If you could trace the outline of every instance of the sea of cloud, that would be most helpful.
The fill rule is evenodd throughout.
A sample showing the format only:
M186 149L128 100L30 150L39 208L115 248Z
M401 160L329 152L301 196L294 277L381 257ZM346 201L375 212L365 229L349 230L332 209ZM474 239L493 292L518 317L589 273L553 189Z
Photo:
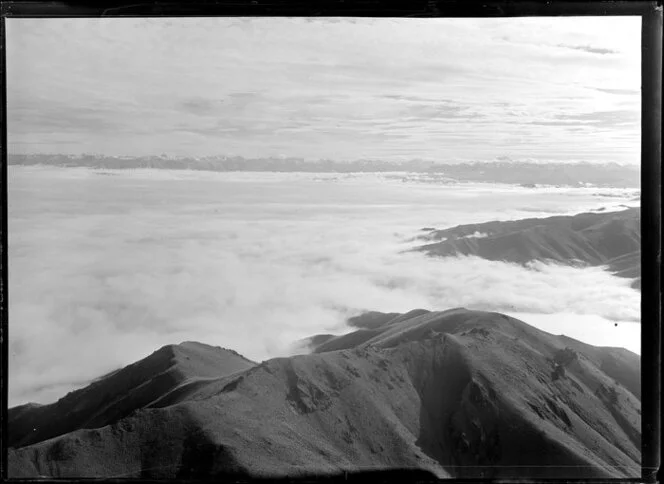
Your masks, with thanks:
M614 209L633 202L635 191L581 188L537 189L481 184L435 185L404 182L395 177L367 174L349 175L177 172L160 170L112 171L34 167L9 167L9 404L52 401L98 376L144 357L165 344L195 340L236 350L255 361L296 352L294 342L316 333L346 333L345 319L366 310L405 311L417 308L440 310L458 306L506 312L553 333L564 333L591 343L639 349L640 293L629 287L630 280L612 276L600 268L578 268L538 263L525 267L471 257L438 259L409 251L423 227L447 228L458 224L576 212L601 208Z

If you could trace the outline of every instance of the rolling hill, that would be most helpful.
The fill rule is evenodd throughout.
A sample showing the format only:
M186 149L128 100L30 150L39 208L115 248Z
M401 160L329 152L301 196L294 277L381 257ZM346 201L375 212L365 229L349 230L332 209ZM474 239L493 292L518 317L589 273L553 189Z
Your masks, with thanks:
M477 224L462 225L442 230L431 230L420 239L430 242L415 249L437 257L445 257L461 255L472 255L491 260L497 260L522 264L538 260L569 264L597 266L604 265L616 275L634 279L633 287L640 288L640 208L630 208L619 212L583 213L573 216L556 216L544 218L532 218L513 221L495 221Z
M272 359L255 365L233 353L194 343L166 347L147 358L105 377L52 406L13 409L14 418L8 422L12 447L8 455L10 477L108 477L185 478L237 476L266 477L331 476L343 472L404 469L439 477L523 477L598 478L638 476L640 472L640 357L622 349L593 347L565 337L551 335L503 314L458 309L441 312L418 310L404 314L372 313L354 320L356 330L345 336L322 338L312 354ZM67 425L33 438L27 422L36 421L47 407L50 422L64 420L74 424L70 413L76 405L86 409L87 420L76 417L77 429ZM163 385L154 383L164 373L172 372L187 376ZM108 402L127 402L114 411L108 411Z

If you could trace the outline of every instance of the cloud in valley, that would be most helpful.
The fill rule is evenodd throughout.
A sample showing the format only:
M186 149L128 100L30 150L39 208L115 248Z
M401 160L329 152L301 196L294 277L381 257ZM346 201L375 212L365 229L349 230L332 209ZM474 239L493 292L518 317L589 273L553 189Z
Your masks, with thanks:
M195 340L234 349L255 361L289 353L294 341L321 332L345 333L344 319L365 310L406 311L419 307L439 310L458 307L548 315L558 313L605 321L608 328L640 321L640 294L629 287L629 280L614 277L598 268L585 269L539 264L525 267L473 258L430 259L420 253L402 253L421 227L517 217L536 209L538 215L555 206L560 210L622 202L613 192L599 197L589 190L547 190L536 196L527 190L509 187L464 186L444 189L366 177L351 178L341 183L315 182L317 175L215 174L160 172L120 173L112 177L77 169L13 169L10 184L10 403L52 400L86 381L145 356L164 344ZM461 210L472 202L474 211Z

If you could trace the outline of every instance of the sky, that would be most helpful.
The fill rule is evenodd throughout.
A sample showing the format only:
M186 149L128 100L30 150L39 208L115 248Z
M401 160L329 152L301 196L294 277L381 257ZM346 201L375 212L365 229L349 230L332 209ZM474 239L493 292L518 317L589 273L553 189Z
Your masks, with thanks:
M388 160L426 159L441 162L511 160L613 162L638 165L640 154L640 17L560 17L550 18L465 19L221 18L153 19L7 19L8 142L12 153L94 153L117 156L196 156L237 155L247 157L292 156L309 160L377 158Z
M405 312L418 308L440 310L461 307L507 313L550 333L563 334L593 344L640 350L640 292L630 287L631 280L614 276L599 267L583 268L536 263L526 267L476 258L433 259L420 252L405 252L425 242L412 240L426 227L445 228L459 224L569 214L601 207L614 210L633 199L635 190L579 188L530 189L517 186L478 184L440 185L408 181L375 174L340 176L305 173L214 173L161 170L93 170L74 168L9 166L9 392L10 406L33 401L46 404L106 373L144 358L163 345L192 340L233 349L255 361L304 351L295 343L318 333L347 333L346 318L368 311Z

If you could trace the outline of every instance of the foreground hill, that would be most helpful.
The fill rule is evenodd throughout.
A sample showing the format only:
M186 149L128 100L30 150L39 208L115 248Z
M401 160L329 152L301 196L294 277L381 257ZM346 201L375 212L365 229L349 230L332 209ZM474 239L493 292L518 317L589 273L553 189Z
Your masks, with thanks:
M626 350L594 347L549 334L502 314L457 309L443 312L416 311L402 315L380 315L354 319L357 331L343 337L326 337L313 354L273 359L231 375L185 381L171 391L156 391L153 400L104 427L89 429L82 422L79 430L9 451L9 476L187 478L236 476L275 477L330 474L359 470L412 469L440 477L637 477L640 472L640 408L639 357ZM126 389L107 384L112 375L99 381L111 392L107 399L122 398ZM10 423L9 429L14 441L24 441L23 431ZM210 369L207 364L198 365L197 353L191 353L192 368ZM66 415L70 408L61 408L53 419Z
M473 255L491 260L498 260L522 264L537 260L564 263L579 263L594 266L605 265L616 275L635 279L633 286L640 287L640 208L632 208L619 212L595 213L584 213L573 216L556 216L544 218L532 218L513 221L501 221L464 225L442 230L432 230L423 238L432 242L416 249L433 256Z
M171 345L162 348L146 358L101 378L84 388L70 393L53 404L47 405L28 404L9 409L7 417L11 431L8 437L8 447L19 447L41 441L82 428L100 428L127 416L136 409L148 405L159 396L169 392L184 382L194 379L224 376L249 368L255 364L233 351L187 341L177 346Z

